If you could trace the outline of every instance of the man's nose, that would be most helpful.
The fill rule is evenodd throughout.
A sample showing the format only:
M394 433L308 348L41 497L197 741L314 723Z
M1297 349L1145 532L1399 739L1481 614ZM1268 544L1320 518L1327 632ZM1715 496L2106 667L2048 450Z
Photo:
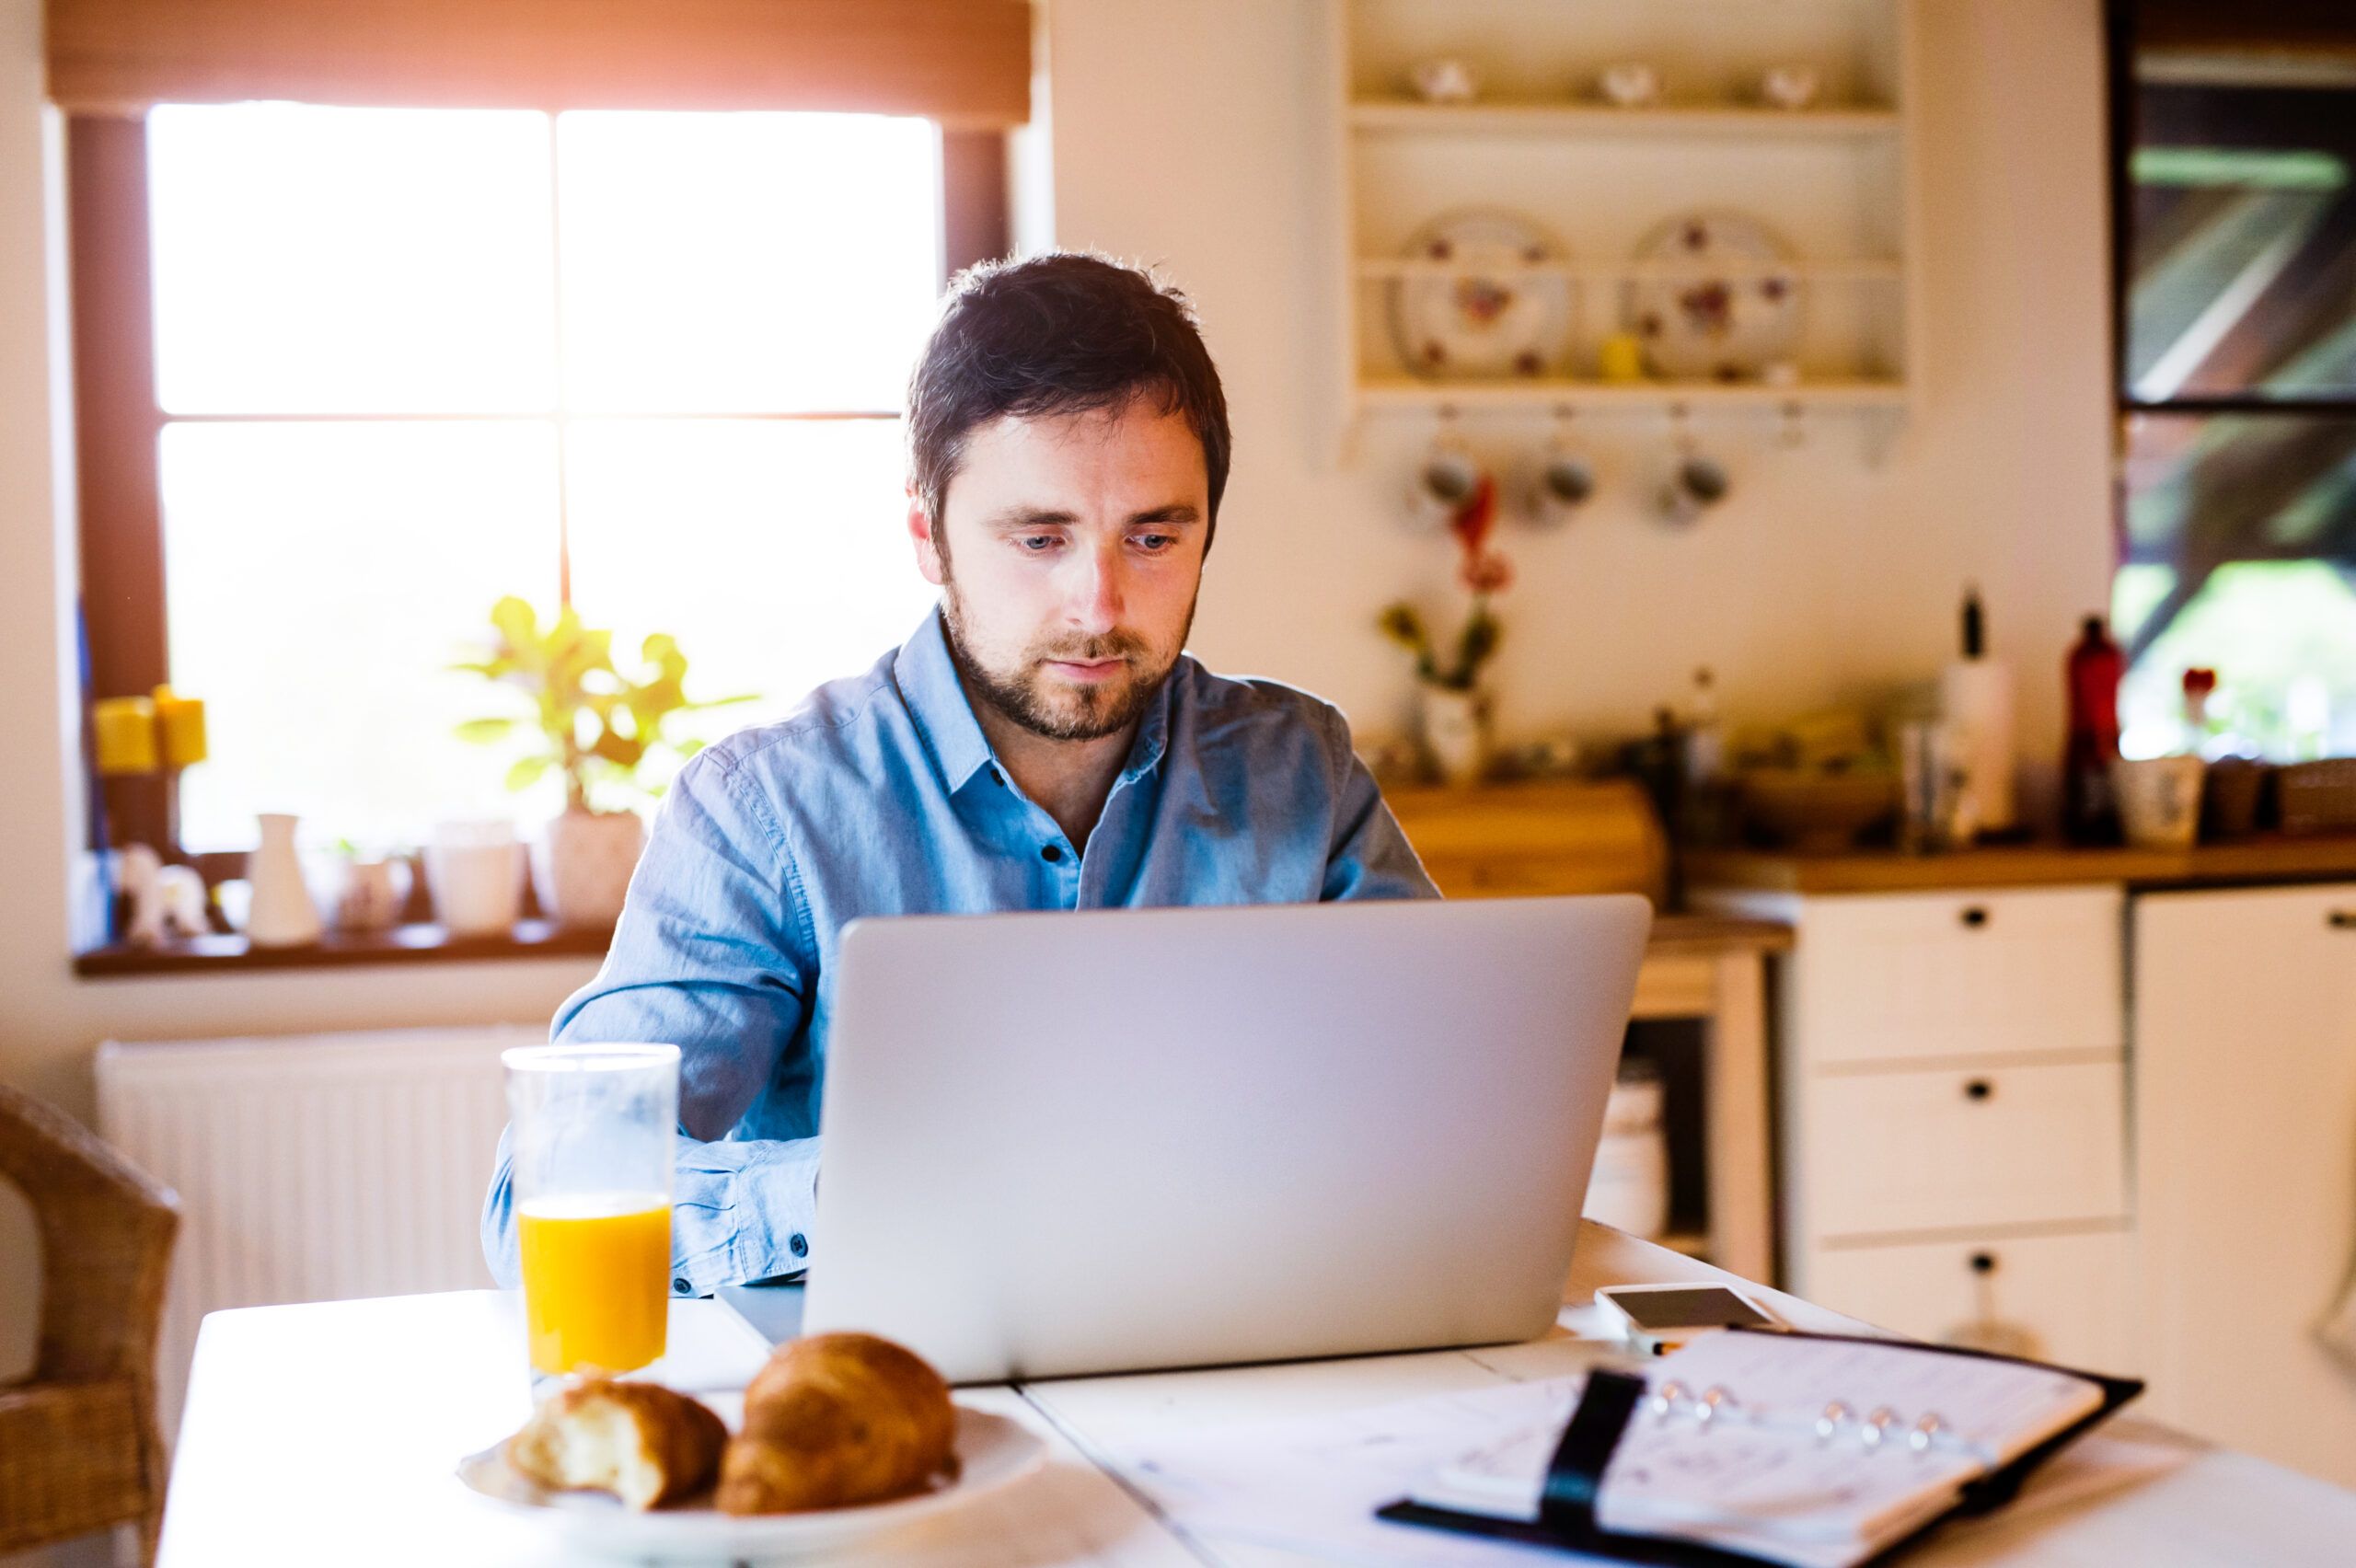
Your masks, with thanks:
M1105 633L1120 624L1124 611L1125 567L1117 539L1077 553L1067 605L1067 617L1075 628L1092 635Z

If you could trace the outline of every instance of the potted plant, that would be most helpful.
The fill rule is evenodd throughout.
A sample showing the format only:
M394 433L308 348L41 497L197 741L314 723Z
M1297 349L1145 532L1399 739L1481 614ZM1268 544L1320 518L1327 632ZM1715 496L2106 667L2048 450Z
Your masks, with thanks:
M513 595L501 599L490 613L494 636L482 657L450 666L479 674L530 701L530 714L472 719L456 727L461 739L487 744L523 737L528 747L509 767L506 783L514 790L527 790L554 769L565 781L565 806L533 847L533 870L543 912L561 925L595 927L618 917L644 839L644 824L635 804L662 793L663 782L649 776L657 757L681 764L702 745L699 739L666 737L664 728L674 716L752 700L749 695L691 702L683 691L687 664L674 638L658 632L642 640L640 670L625 674L612 661L612 631L586 628L570 605L544 628L530 603Z
M1419 695L1419 722L1425 745L1443 781L1458 787L1478 781L1488 763L1489 698L1479 678L1501 640L1502 626L1489 605L1491 597L1510 585L1513 571L1506 557L1485 548L1495 522L1496 501L1494 480L1484 476L1452 515L1449 526L1461 551L1458 578L1472 594L1470 609L1457 634L1443 646L1435 640L1421 612L1406 600L1392 604L1380 614L1378 624L1386 637L1414 655Z

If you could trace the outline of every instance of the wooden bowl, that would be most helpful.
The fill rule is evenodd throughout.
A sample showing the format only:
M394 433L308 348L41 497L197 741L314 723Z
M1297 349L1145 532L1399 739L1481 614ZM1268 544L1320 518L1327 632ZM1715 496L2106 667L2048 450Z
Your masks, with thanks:
M1888 822L1900 806L1900 788L1895 774L1880 769L1854 769L1838 772L1772 768L1749 771L1741 776L1742 812L1745 822L1782 844L1807 852L1830 853L1852 848L1862 833Z

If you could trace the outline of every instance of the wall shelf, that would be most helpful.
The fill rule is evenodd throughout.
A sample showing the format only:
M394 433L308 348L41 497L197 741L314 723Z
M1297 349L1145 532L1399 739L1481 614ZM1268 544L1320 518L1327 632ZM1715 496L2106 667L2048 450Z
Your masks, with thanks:
M1337 207L1343 447L1350 451L1367 417L1449 410L1522 417L1565 409L1631 413L1820 410L1869 419L1878 451L1901 425L1919 376L1920 310L1912 0L1811 0L1697 11L1628 0L1328 0L1334 150L1342 174ZM1796 331L1770 377L1727 382L1600 379L1603 341L1627 326L1623 290L1649 281L1791 279L1803 294ZM1438 382L1417 375L1393 329L1393 300L1406 285L1455 279L1561 281L1572 289L1568 325L1547 346L1542 376ZM1558 253L1534 265L1468 265L1412 253L1434 220L1469 210L1518 213L1552 238ZM1665 222L1699 213L1751 216L1780 240L1785 257L1708 266L1636 259ZM1659 106L1623 109L1593 101L1593 82L1609 64L1634 59L1658 69L1669 96ZM1406 83L1418 63L1443 56L1463 61L1484 93L1472 103L1429 103L1414 98ZM1791 63L1815 69L1823 86L1820 107L1785 110L1755 101L1761 71Z
M1540 413L1561 409L1600 411L1668 411L1680 405L1692 410L1903 409L1910 399L1902 383L1865 379L1803 383L1782 386L1755 383L1613 383L1575 378L1445 382L1402 375L1364 379L1357 389L1360 407L1367 411L1524 410Z
M1408 99L1353 101L1347 116L1353 129L1363 133L1601 137L1775 138L1800 140L1895 137L1903 126L1899 112L1887 108L1834 108L1796 110L1723 105L1628 108L1576 103L1485 102L1435 104Z

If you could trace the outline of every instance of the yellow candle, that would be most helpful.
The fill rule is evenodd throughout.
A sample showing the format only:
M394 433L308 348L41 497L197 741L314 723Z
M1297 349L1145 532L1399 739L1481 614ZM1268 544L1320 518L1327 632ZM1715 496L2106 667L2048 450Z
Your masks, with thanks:
M1633 333L1620 332L1606 337L1600 346L1599 370L1601 379L1607 382L1634 382L1645 378L1641 342Z
M204 761L208 755L204 705L202 699L178 697L167 684L155 688L154 704L162 740L163 754L166 765L178 769Z
M103 777L153 773L159 765L155 704L148 698L117 698L98 700L92 707L98 770Z

